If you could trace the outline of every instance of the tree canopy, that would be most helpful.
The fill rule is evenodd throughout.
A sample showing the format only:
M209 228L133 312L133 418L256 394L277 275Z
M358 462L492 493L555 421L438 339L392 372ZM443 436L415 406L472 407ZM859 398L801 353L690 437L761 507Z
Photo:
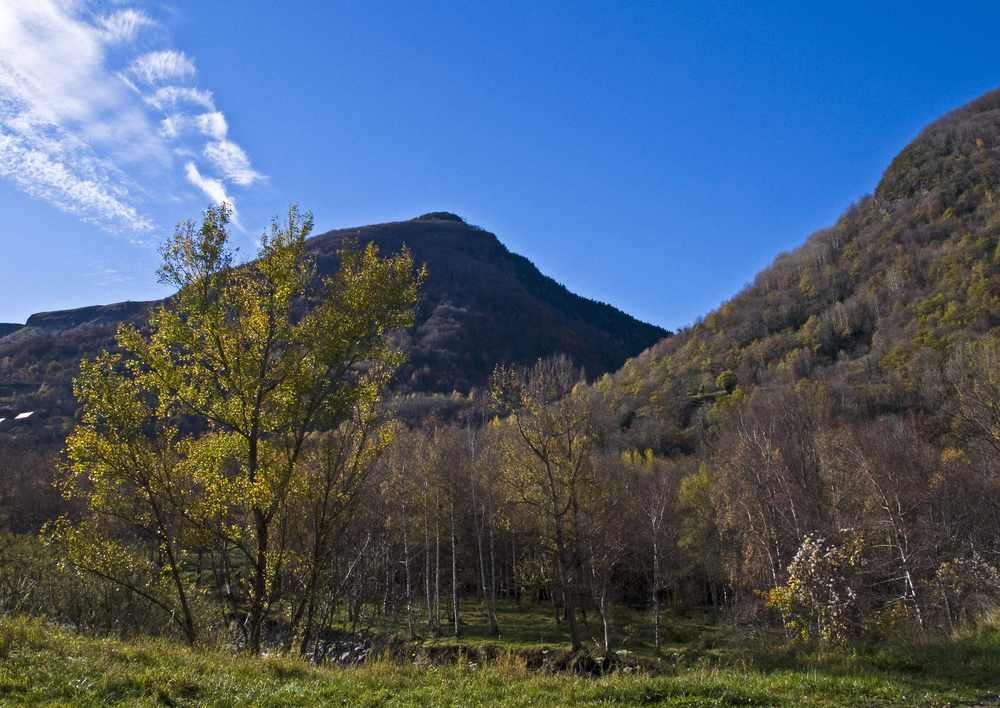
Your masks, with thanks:
M389 333L411 324L424 271L415 272L409 251L382 258L375 246L343 248L336 277L317 280L304 248L313 219L292 206L284 223L273 222L253 262L235 265L227 226L232 212L225 204L207 209L200 227L184 221L161 250L160 282L178 287L177 294L151 314L148 336L134 326L122 325L117 336L124 355L106 354L83 366L75 389L84 406L83 422L67 441L70 474L65 492L83 498L94 516L73 530L63 522L60 533L75 550L74 561L87 570L115 577L114 551L94 552L114 538L100 518L126 521L154 538L164 558L165 580L144 590L183 624L190 640L196 635L181 573L182 553L206 549L219 555L214 562L239 565L228 591L249 651L259 650L264 622L279 592L274 580L288 560L289 500L308 486L307 460L330 447L318 444L317 430L333 429L372 404L401 357L390 345Z

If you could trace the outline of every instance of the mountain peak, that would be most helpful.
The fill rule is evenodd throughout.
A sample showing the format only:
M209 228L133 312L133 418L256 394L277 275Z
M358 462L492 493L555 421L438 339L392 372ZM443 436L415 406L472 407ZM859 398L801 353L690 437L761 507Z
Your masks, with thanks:
M670 334L664 329L638 321L609 305L579 297L539 271L527 258L511 252L490 232L468 224L455 214L445 212L428 214L413 220L330 232L310 239L309 248L320 272L335 272L342 241L374 242L384 254L399 251L404 245L410 249L416 263L426 265L428 273L415 327L399 337L399 342L409 358L399 374L402 391L449 393L483 387L496 364L529 364L554 352L566 353L592 377L616 370L630 357Z
M886 170L874 194L880 202L890 202L933 191L939 191L938 196L959 210L967 206L969 211L974 210L976 206L973 193L978 185L980 191L994 187L998 177L997 164L1000 159L1000 89L995 89L950 112L926 126L917 137L900 152Z
M462 217L450 212L430 212L414 218L410 221L451 221L463 223L463 224L467 223Z

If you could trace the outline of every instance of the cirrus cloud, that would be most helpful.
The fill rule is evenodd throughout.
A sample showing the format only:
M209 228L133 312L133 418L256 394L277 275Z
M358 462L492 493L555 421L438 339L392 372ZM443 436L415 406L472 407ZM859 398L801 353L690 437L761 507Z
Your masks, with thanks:
M139 30L143 27L155 24L146 14L131 8L98 18L97 23L103 30L106 40L111 43L127 42L135 39Z
M204 150L205 157L229 180L238 185L248 185L262 178L251 167L249 158L243 150L236 144L227 140L221 140L217 142L209 143Z
M209 110L214 110L215 106L211 92L194 88L173 86L167 86L157 90L152 95L143 97L148 106L161 110L164 110L186 104L193 104Z
M168 50L149 53L139 57L128 67L128 72L146 84L159 84L174 80L186 80L195 74L194 62L185 56L183 52Z
M185 166L185 171L189 181L200 189L216 204L225 202L232 206L233 202L232 198L226 193L225 187L221 180L203 176L199 171L194 162L187 162ZM233 219L235 222L236 216L235 207L233 213Z
M208 90L196 84L195 60L169 46L149 51L148 31L159 26L142 8L120 5L113 14L96 13L97 0L3 0L0 4L0 176L34 198L41 199L81 219L117 231L150 232L158 227L150 213L159 204L190 198L190 186L212 201L232 201L227 184L245 187L265 178L252 168L245 151L228 138L229 124Z

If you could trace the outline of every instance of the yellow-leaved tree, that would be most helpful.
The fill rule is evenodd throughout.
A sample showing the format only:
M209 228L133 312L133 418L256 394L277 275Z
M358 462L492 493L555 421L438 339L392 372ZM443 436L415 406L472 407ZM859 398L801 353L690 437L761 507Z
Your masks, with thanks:
M81 524L63 520L52 526L52 538L65 545L72 563L133 589L170 614L191 642L197 637L196 618L191 608L191 560L195 554L212 562L217 592L241 629L249 652L259 652L266 619L280 594L276 580L293 559L309 570L303 586L315 589L315 566L327 542L305 563L301 550L311 545L293 537L306 495L342 493L337 513L350 513L343 494L360 487L358 465L384 446L388 425L373 432L369 412L390 372L401 363L401 355L390 347L389 332L412 324L423 271L415 272L409 251L382 258L375 246L345 245L336 276L318 279L305 249L313 218L291 207L284 224L274 221L253 262L235 265L227 227L232 212L225 204L207 209L200 227L185 221L161 250L160 282L177 287L179 292L151 313L148 337L133 326L122 326L117 336L123 355L107 354L83 366L74 386L84 408L82 423L69 439L66 494L83 499L90 513ZM364 439L343 448L351 474L336 472L345 488L334 490L326 477L317 482L316 468L338 469L329 440L318 431L340 429L351 420ZM135 536L153 546L160 572L137 576L125 559L136 553Z

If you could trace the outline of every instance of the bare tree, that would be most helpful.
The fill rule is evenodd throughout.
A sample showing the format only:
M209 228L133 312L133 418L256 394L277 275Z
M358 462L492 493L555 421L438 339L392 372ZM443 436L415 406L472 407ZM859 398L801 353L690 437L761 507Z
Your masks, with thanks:
M580 491L592 476L591 456L595 448L596 430L591 394L583 384L583 376L563 354L541 360L530 370L497 369L491 383L492 396L498 408L507 413L506 434L502 438L503 469L502 478L506 494L513 503L531 508L544 528L551 561L569 630L572 650L580 650L581 642L576 615L579 560L575 521L579 510Z

